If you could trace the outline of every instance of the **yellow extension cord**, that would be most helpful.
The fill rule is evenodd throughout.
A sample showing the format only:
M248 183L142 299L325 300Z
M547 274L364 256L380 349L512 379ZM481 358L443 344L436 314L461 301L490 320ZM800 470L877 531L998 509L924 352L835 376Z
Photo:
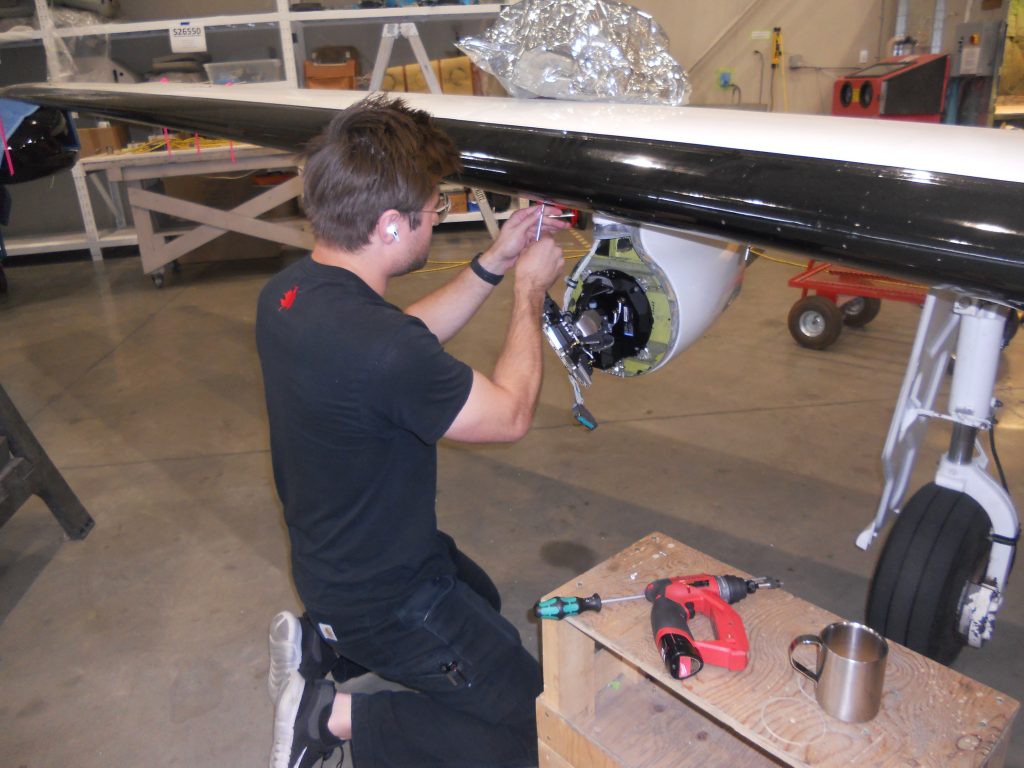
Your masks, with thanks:
M119 152L119 154L143 154L166 150L169 142L171 150L182 150L195 149L196 143L195 134L173 133L169 135L169 140L159 136L152 137L149 141L133 145ZM199 136L199 150L220 148L230 146L233 142L222 139L213 139Z
M428 260L427 265L412 274L422 274L462 268L469 265L470 260L447 261L439 260ZM590 245L582 233L575 229L569 229L569 234L580 243L581 248L563 249L563 254L567 260L578 259L590 251Z

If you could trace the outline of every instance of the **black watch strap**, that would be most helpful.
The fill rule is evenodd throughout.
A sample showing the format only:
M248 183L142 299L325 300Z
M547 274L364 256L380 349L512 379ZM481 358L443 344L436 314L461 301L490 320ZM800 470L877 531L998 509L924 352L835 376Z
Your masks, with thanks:
M490 272L479 263L482 252L476 254L470 262L470 267L476 276L485 282L493 286L497 286L502 280L504 276Z

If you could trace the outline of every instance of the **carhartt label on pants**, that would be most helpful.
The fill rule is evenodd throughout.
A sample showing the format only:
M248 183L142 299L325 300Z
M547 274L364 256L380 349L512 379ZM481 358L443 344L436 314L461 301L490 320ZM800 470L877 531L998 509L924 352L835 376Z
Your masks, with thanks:
M321 633L324 638L331 641L337 641L337 637L333 629L330 625L321 622L318 626Z

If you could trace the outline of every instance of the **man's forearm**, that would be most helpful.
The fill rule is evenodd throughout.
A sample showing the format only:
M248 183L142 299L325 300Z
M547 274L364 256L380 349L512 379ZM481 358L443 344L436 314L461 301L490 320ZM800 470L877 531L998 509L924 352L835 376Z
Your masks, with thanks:
M495 288L478 277L469 269L463 269L453 280L407 307L405 312L422 320L443 345L456 334L469 320Z
M514 403L512 418L518 432L525 434L532 422L541 384L542 362L542 337L540 327L544 293L536 290L516 292L506 340L494 369L492 380L510 395Z
M507 334L491 378L474 370L473 386L465 404L446 433L449 438L471 442L505 442L517 440L525 436L532 424L541 384L542 362L542 347L541 318L546 291L556 280L564 266L561 250L549 236L527 246L518 256L512 310Z

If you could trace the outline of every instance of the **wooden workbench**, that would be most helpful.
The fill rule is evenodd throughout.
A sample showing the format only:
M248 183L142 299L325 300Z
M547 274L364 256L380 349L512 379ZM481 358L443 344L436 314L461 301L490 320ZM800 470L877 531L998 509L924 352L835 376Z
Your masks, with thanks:
M560 621L543 621L544 692L537 705L541 768L576 768L794 765L799 766L1002 766L1018 701L891 642L881 714L866 724L846 724L824 714L814 700L811 684L791 669L788 659L789 643L797 634L816 633L839 617L781 590L761 590L734 606L744 622L750 643L750 663L741 673L706 665L697 676L681 682L670 677L652 640L649 602L625 602ZM750 575L656 532L550 593L564 595L589 595L596 592L606 598L638 593L655 578L704 573ZM689 623L697 639L711 637L710 624L700 616Z
M265 191L230 210L224 210L143 189L142 182L149 179L214 174L233 174L264 170L296 170L298 161L293 153L249 145L236 144L233 148L225 147L205 149L198 153L193 149L134 154L97 155L80 161L87 173L104 172L110 183L126 183L136 232L143 272L152 276L157 285L161 285L165 266L228 231L232 231L302 249L312 249L313 238L308 225L266 220L259 217L280 204L299 196L302 191L301 177L297 176ZM164 234L155 229L152 217L154 213L162 213L195 222L197 226L185 233Z

